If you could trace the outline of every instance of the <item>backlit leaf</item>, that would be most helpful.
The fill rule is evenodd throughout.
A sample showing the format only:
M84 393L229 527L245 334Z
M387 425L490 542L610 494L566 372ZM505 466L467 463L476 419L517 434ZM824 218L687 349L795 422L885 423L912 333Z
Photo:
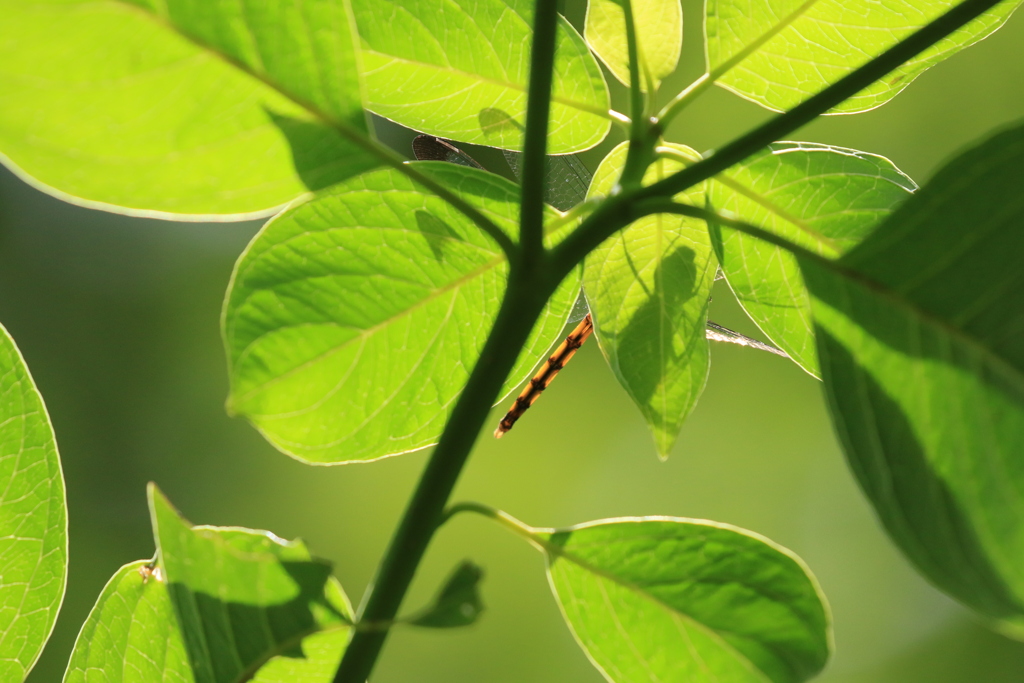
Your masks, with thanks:
M1024 241L1024 126L998 135L955 159L860 245L837 261L800 258L811 295L824 383L835 426L855 474L893 540L933 583L1005 629L1024 634L1024 407L1024 271L1020 264Z
M436 136L511 149L519 149L525 116L534 0L351 0L363 46L362 54L369 106L374 112L408 127ZM601 71L582 38L568 22L559 17L548 150L552 154L577 151L594 146L604 138L610 128L608 92Z
M728 525L677 518L639 518L600 521L537 535L537 541L547 556L550 585L579 644L609 681L616 683L767 683L799 683L819 673L829 657L831 637L828 609L813 577L798 557L762 537Z
M160 492L151 486L150 502L160 547L160 562L137 561L121 568L107 584L78 636L63 683L232 683L246 681L261 683L329 683L350 636L351 610L344 595L325 563L313 560L300 542L286 543L268 533L236 528L192 527L175 512Z
M632 5L640 59L641 89L647 91L646 72L656 85L675 70L678 61L682 43L683 18L680 0L632 0ZM629 86L629 62L623 6L621 0L589 0L585 23L585 39L619 81Z
M67 518L63 477L54 435L45 406L19 351L5 329L0 325L0 492L0 606L0 680L18 682L24 679L35 663L52 630L65 590L68 551Z
M704 221L675 215L655 215L641 219L610 238L585 258L584 287L594 319L599 344L618 379L639 407L651 429L660 455L666 457L705 385L709 367L709 347L705 335L708 302L717 269L717 262ZM610 152L596 172L588 196L606 195L617 180L626 156L625 142ZM683 167L677 161L659 160L648 170L647 183L661 178ZM680 200L704 206L704 184L682 193ZM695 154L683 146L674 146L687 154Z
M193 527L177 513L153 484L148 492L160 567L175 610L196 683L226 683L243 680L320 683L331 680L348 639L352 617L351 607L339 584L330 575L330 563L312 558L301 541L286 542L267 532L239 528Z
M195 683L167 587L161 576L148 561L137 561L124 566L107 583L79 633L64 679L64 683L152 683Z
M368 129L361 105L354 33L345 3L339 0L300 3L293 0L209 0L197 3L186 0L0 0L0 158L28 180L71 202L146 215L189 214L238 218L271 210L308 191L324 187L376 165L376 161L338 131L365 137Z
M709 70L714 70L752 44L768 38L756 51L716 82L744 97L775 111L787 110L846 75L958 4L958 0L899 0L883 3L866 0L707 0L705 26ZM832 113L849 113L869 110L888 101L928 68L997 30L1021 1L1010 0L995 7L835 108Z
M276 447L307 462L331 463L374 459L434 444L493 324L505 285L508 261L495 242L439 197L425 191L397 171L381 170L352 179L277 217L260 232L238 262L223 314L232 385L229 407L249 418ZM419 162L415 165L472 203L511 236L518 230L518 186L504 179L477 169L441 162ZM578 274L572 274L549 302L505 387L506 393L518 384L557 339L579 290Z
M771 145L768 149L721 174L708 187L713 206L784 237L828 258L835 258L863 240L879 222L914 191L916 185L885 158L853 150L811 143L782 142ZM809 298L796 259L785 250L728 228L722 228L718 255L727 281L742 306L767 336L810 374L819 376Z

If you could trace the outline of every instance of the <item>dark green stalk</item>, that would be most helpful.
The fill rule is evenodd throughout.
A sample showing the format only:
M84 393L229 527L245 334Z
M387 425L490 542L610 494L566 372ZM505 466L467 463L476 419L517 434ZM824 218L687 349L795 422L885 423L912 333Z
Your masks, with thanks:
M634 15L631 0L622 0L627 41L627 54L629 62L631 119L629 145L627 156L619 182L618 187L639 187L647 168L653 159L653 144L648 143L651 125L646 109L645 98L641 86L639 48ZM647 96L653 101L654 93L648 91ZM653 85L649 81L648 88Z
M554 46L555 10L552 0L538 0L525 146L522 229L523 249L511 270L506 295L480 357L452 413L386 553L360 615L360 621L387 623L393 620L438 524L443 521L445 506L491 407L543 307L560 280L602 241L640 216L653 212L678 212L731 226L775 243L782 238L752 226L694 207L660 202L722 171L825 112L998 3L1001 0L966 0L921 30L799 106L736 140L717 154L646 188L630 188L609 198L546 259L543 250L543 171ZM388 634L384 631L356 631L334 679L336 683L365 683ZM659 131L657 125L643 127L650 139ZM778 244L792 250L793 244Z
M700 219L711 225L722 225L757 238L788 251L796 256L820 262L827 262L828 260L800 245L758 226L720 214L712 210L659 198L641 201L634 205L632 221L648 215L659 214L676 214Z
M631 0L623 0L622 5L624 16L627 41L627 49L630 83L630 116L633 123L631 130L636 131L637 123L642 120L645 114L644 97L641 87L640 72L639 51L635 23L635 18L633 14ZM648 94L653 98L653 93Z
M862 90L894 69L996 5L1003 0L966 0L880 55L786 113L778 115L759 127L737 139L712 156L705 159L645 188L627 192L628 199L638 200L671 197L727 169L806 124ZM590 215L572 235L562 242L553 254L554 259L563 269L577 263L588 253L626 224L608 223L601 220L603 213L599 210Z
M512 271L502 305L480 356L435 448L380 565L377 575L368 590L368 598L358 617L359 622L386 624L393 622L410 583L436 529L443 519L445 506L486 418L545 304L558 283L534 278L526 281ZM388 629L380 630L356 631L347 648L334 679L334 683L366 683L388 634Z
M557 3L553 0L538 0L535 4L534 29L531 50L531 59L523 153L520 229L521 258L526 264L536 259L544 252L543 233L545 178L545 168L547 149L547 134L550 109L557 25Z

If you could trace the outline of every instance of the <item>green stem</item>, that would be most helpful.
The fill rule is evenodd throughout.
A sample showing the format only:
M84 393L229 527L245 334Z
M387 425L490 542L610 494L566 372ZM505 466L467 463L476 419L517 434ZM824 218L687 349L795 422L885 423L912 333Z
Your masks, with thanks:
M661 110L657 117L661 123L662 129L687 106L715 83L719 79L759 49L770 40L806 13L818 0L806 0L803 4L776 24L770 30L759 36L744 48L707 73L700 77L680 93Z
M520 220L520 242L522 249L521 257L527 264L543 254L543 228L547 134L550 110L557 23L557 3L553 0L538 0L535 4L534 28L531 51L531 59L523 153L522 178L522 198Z
M631 0L623 0L622 5L624 17L627 41L627 54L630 83L630 116L635 125L644 117L644 97L640 79L640 72L639 53L635 23Z
M479 358L434 450L380 565L358 619L373 624L387 624L394 620L403 598L443 514L448 499L492 406L543 308L558 282L535 277L526 280L514 268L510 274L505 298ZM366 683L388 634L387 627L379 630L356 631L348 646L334 679L334 683Z
M664 179L644 188L629 188L583 221L579 228L552 252L552 260L562 269L571 268L608 237L629 224L629 216L634 213L629 204L640 200L671 197L731 167L775 141L792 132L851 97L905 62L996 5L1003 0L965 0L885 52L788 112L777 116L729 144L717 153Z
M714 182L720 183L738 193L767 210L771 214L789 223L812 239L830 250L833 256L838 256L841 252L837 242L814 229L803 220L789 213L749 187L731 177L726 172L715 175ZM687 154L677 149L670 147L659 147L655 150L659 157L672 159L685 166L691 165L700 161L700 156Z
M724 225L767 242L788 251L796 256L820 262L828 260L806 248L787 239L758 226L703 208L666 199L657 198L638 202L635 206L636 219L647 215L660 214L676 214L700 219L710 224Z
M537 543L536 530L508 514L502 511L482 503L471 501L466 501L451 505L444 515L444 522L446 522L457 514L464 512L470 512L478 514L493 520L519 536L533 543Z

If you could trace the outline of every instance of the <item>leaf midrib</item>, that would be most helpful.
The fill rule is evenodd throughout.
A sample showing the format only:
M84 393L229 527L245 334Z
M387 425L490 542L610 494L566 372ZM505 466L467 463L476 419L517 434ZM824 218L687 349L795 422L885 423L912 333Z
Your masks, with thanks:
M182 38L200 50L222 61L231 67L259 81L310 114L325 125L339 132L349 141L355 144L363 150L386 161L385 157L365 138L364 134L286 89L268 76L243 63L238 61L221 50L195 37L163 16L126 0L110 0L127 11L136 13L162 28ZM167 10L166 0L161 0L161 5ZM362 99L362 84L360 79L360 99ZM353 51L357 52L358 48L353 44Z
M504 256L499 256L439 288L433 290L414 304L364 329L358 334L324 352L319 354L259 385L242 395L231 399L232 404L241 404L258 394L315 364L320 362L341 351L354 343L363 341L381 329L407 316L478 277L508 261ZM239 354L237 360L232 363L231 371L232 377L236 368L240 366L248 353L267 333L263 333L249 342ZM252 291L273 291L274 287ZM239 311L244 301L234 308Z
M534 533L529 537L535 544L539 545L549 559L549 573L553 565L550 561L551 556L568 560L582 569L626 589L669 613L673 617L682 619L706 633L735 655L738 660L748 665L752 671L767 683L774 683L767 673L758 668L748 657L738 650L721 635L718 631L689 614L667 603L635 584L605 570L596 567L563 548L551 542L538 533ZM774 653L774 648L763 642L766 648ZM780 661L784 661L780 656Z
M382 57L390 63L400 63L423 69L428 69L459 76L476 83L483 83L523 93L527 93L527 86L513 83L447 66L439 65L427 62L417 61L365 48L360 50L365 54L370 54ZM607 120L613 120L607 109L602 109L552 92L551 101L580 111L598 116Z
M859 285L885 300L911 317L919 320L948 335L950 339L963 345L992 367L999 375L1011 383L1024 395L1024 372L990 348L981 339L969 334L967 330L956 327L949 322L924 309L898 292L856 271L843 267L836 261L831 261L801 248L790 251L799 258L807 258L839 278L844 285L849 282ZM859 328L863 329L860 325L853 323ZM844 311L844 317L849 317Z

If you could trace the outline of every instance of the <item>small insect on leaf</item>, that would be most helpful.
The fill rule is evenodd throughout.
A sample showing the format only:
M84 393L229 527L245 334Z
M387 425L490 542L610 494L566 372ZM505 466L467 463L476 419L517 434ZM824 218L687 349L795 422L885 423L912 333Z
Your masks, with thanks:
M152 578L159 582L163 582L164 580L163 574L160 568L154 563L139 566L138 571L144 583L148 583L149 579Z

